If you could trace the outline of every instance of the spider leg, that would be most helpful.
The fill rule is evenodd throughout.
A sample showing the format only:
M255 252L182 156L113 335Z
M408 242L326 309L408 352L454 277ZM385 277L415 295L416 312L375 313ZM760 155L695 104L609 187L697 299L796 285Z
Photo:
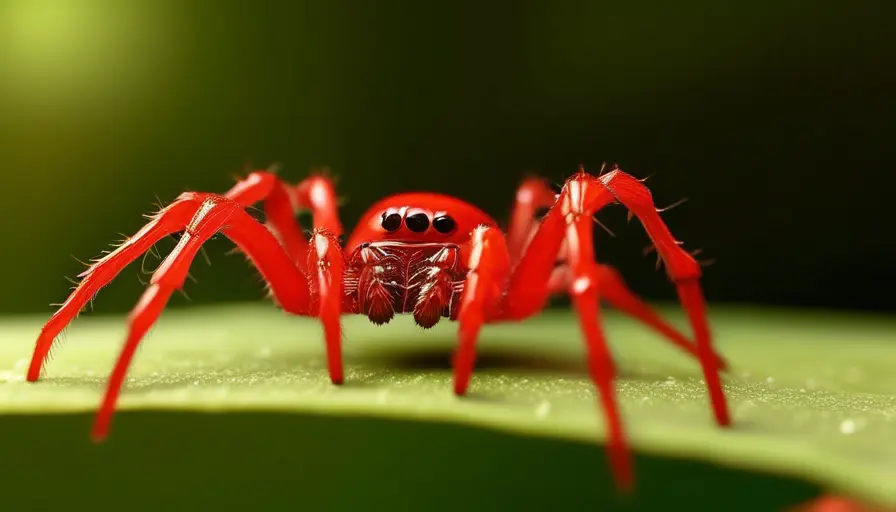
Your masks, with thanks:
M601 298L617 309L641 322L665 338L677 347L686 351L699 359L699 354L696 345L683 334L670 324L643 300L634 293L627 285L618 270L608 265L598 264L598 287L601 292ZM569 285L570 271L567 266L561 266L556 269L548 286L552 294L565 292ZM713 356L720 371L728 371L728 364L722 356L714 351Z
M548 186L546 180L536 177L531 177L524 180L517 189L515 201L506 235L511 261L515 263L521 258L538 222L535 215L540 209L554 206L558 195Z
M567 181L556 203L547 214L527 245L510 278L497 320L519 320L533 315L542 309L552 291L549 283L559 284L556 271L557 255L564 251L570 267L569 290L585 338L590 372L599 392L608 423L610 456L618 484L625 489L633 482L631 462L612 383L614 372L611 356L601 329L598 306L600 285L608 283L605 276L602 282L600 266L594 261L592 216L610 203L618 200L640 219L667 266L667 273L675 284L695 335L697 351L708 387L717 422L722 425L731 424L710 339L705 313L705 306L699 284L700 268L690 255L680 248L658 215L648 190L636 179L618 170L596 177L589 175L582 170ZM611 281L608 299L615 293ZM545 283L539 287L531 283Z
M310 249L308 239L296 221L296 214L302 210L312 210L314 228L324 228L338 237L344 232L338 213L338 207L334 185L330 179L322 175L313 175L294 186L282 181L273 173L266 171L254 171L223 195L246 207L261 201L269 228L276 234L292 260L305 264L304 258Z
M317 276L310 282L318 298L318 309L313 312L320 317L324 330L330 379L335 384L342 384L344 380L341 349L341 331L340 320L343 294L344 260L338 237L342 235L343 229L338 213L338 203L333 182L330 178L320 173L305 179L294 186L282 182L275 174L265 171L255 171L226 193L226 197L246 206L264 200L264 209L269 229L276 234L290 257L307 274ZM311 210L315 229L309 239L305 237L296 221L296 214L302 210Z
M275 301L287 312L307 316L320 315L324 324L331 381L338 384L343 381L339 320L343 261L337 238L342 232L333 185L328 176L315 175L294 186L285 183L269 172L257 171L242 179L225 195L185 193L151 218L148 224L120 246L95 263L79 276L82 280L66 301L42 329L35 346L27 377L32 382L37 380L56 337L96 293L141 254L149 250L160 239L175 232L184 231L179 243L153 275L149 286L129 316L129 334L112 374L94 426L94 439L104 439L131 360L141 339L157 320L174 290L181 288L187 276L190 265L205 241L218 232L223 233L250 259L267 283ZM294 214L301 209L313 210L315 224L321 227L309 241L305 240ZM257 222L243 209L263 200L267 221L266 226ZM312 283L306 270L313 264L318 266L318 279ZM314 293L319 294L318 311L313 311ZM318 258L309 258L313 246L317 250ZM323 238L332 243L330 249L319 241Z
M298 209L307 209L312 211L314 228L322 228L337 237L343 236L343 227L340 221L338 212L339 200L336 195L333 181L325 174L319 173L302 181L292 188Z
M251 260L269 284L276 299L286 311L309 316L312 300L307 278L289 258L273 234L243 210L242 205L224 197L208 194L184 194L181 201L191 201L195 213L185 221L183 216L169 221L173 224L181 222L184 233L177 245L153 274L149 286L129 316L129 330L127 339L109 379L106 392L96 418L92 433L95 440L101 440L107 435L113 412L131 361L142 338L157 320L173 292L183 286L189 267L203 243L219 232L231 239Z
M613 267L606 265L598 265L598 287L601 291L602 297L613 306L632 317L637 319L664 337L676 346L686 351L699 359L700 355L698 346L679 331L673 327L645 302L628 288L619 272ZM713 350L712 355L714 363L720 371L725 371L729 368L724 358Z
M608 425L609 438L608 453L619 487L625 490L632 488L634 478L631 460L613 383L615 372L611 354L601 327L601 318L597 280L597 266L594 262L592 234L592 220L590 216L577 218L567 226L566 240L570 247L569 260L573 278L569 288L573 304L578 316L580 327L586 339L586 349L589 371L596 385Z
M544 219L510 278L497 320L520 320L533 315L541 310L551 291L547 285L555 273L556 258L565 241L567 249L571 275L568 286L585 340L589 372L597 390L608 427L608 453L618 487L629 490L634 482L632 463L613 384L615 372L611 354L600 326L600 314L597 281L597 265L594 261L592 242L592 217L587 213L564 215L555 206ZM561 202L567 192L561 192ZM532 283L543 283L539 287Z
M706 305L699 279L702 275L701 267L691 255L680 247L660 217L648 188L632 176L617 169L597 178L581 172L566 184L570 190L564 209L574 210L583 207L594 212L607 204L604 199L607 193L628 208L632 215L638 218L653 242L666 267L667 275L675 285L681 303L688 316L713 410L717 423L722 426L729 426L731 421L712 344L706 312Z
M293 261L305 263L300 259L308 252L308 242L296 220L296 208L294 198L291 197L290 186L282 181L275 175L266 171L254 171L241 180L228 191L223 196L241 205L245 208L261 202L268 227L277 237L286 252Z
M471 250L467 264L468 271L465 280L457 317L458 323L458 347L454 357L454 365L455 377L454 390L457 395L465 394L471 378L476 356L476 342L483 323L496 316L505 283L510 271L510 257L504 236L498 228L479 225L472 233Z
M299 209L311 209L314 213L314 223L339 236L343 231L339 221L334 189L331 181L323 175L312 176L294 186L284 183L273 173L255 170L222 195L245 208L263 200L268 229L274 233L292 260L304 271L310 244L294 218ZM152 217L149 223L128 240L79 275L80 283L42 329L35 346L27 376L27 381L37 381L56 337L83 309L88 302L129 264L164 237L182 230L197 209L196 194L186 193Z
M340 244L335 234L324 228L314 230L311 239L308 260L309 268L315 269L312 287L318 300L318 308L316 312L323 325L327 350L328 369L332 383L341 385L344 381L341 346L341 317L344 292L345 262Z
M601 265L599 275L600 281L601 297L619 310L642 322L680 348L699 358L697 347L683 334L668 323L655 311L629 289L617 271L609 266ZM512 262L519 261L540 224L539 210L555 205L557 196L544 179L532 177L525 179L518 189L507 236ZM564 244L557 255L556 260L557 264L552 273L548 283L549 295L564 293L569 289L570 269L566 264L568 249ZM727 363L717 353L712 354L720 370L727 370Z
M27 375L27 380L33 382L37 380L55 339L68 323L72 321L84 307L101 289L115 278L120 271L164 237L181 230L197 210L198 204L195 200L179 199L155 214L143 228L117 248L100 259L77 277L82 279L72 293L44 326L37 340Z
M557 254L563 244L564 224L570 224L579 216L591 216L611 202L618 201L640 220L666 266L667 274L676 287L680 300L689 320L716 421L721 426L729 425L731 421L718 372L717 358L711 344L711 337L706 316L706 307L699 281L702 274L700 266L691 255L680 247L659 215L648 189L634 177L617 169L596 177L581 171L567 181L556 204L547 215L527 247L526 254L517 265L511 278L507 295L513 301L507 301L502 314L508 319L520 319L533 315L543 307L550 293L547 287L530 286L532 282L548 282L554 270ZM570 246L568 250L569 256L576 250Z

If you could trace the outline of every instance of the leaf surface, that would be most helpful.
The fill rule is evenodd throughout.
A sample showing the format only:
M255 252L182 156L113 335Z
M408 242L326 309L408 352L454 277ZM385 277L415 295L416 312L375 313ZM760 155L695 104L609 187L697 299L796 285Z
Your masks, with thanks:
M345 317L346 385L337 388L328 383L320 328L313 319L289 317L265 304L179 310L166 313L139 350L119 405L124 412L115 418L110 439L98 448L87 444L89 414L96 406L124 335L123 317L84 317L73 323L37 385L23 382L29 356L42 318L3 319L0 352L0 414L8 415L0 426L0 435L23 455L60 458L69 450L91 468L117 453L146 457L146 442L175 459L178 443L200 446L205 435L211 452L247 437L260 447L249 456L237 449L231 464L250 466L261 450L290 453L291 465L314 459L315 450L339 450L349 471L376 477L376 457L390 459L388 448L346 447L358 444L332 434L347 429L375 444L379 437L402 460L411 446L470 444L481 447L466 456L483 468L498 463L481 461L490 448L510 441L522 464L532 464L526 452L542 450L546 459L528 467L530 475L566 474L566 479L601 491L590 498L605 500L613 494L602 451L592 446L604 437L603 421L583 365L581 338L573 315L554 311L527 322L485 327L480 343L481 355L468 398L457 398L451 394L450 358L456 326L446 321L426 332L404 316L380 328L359 317ZM713 423L698 363L639 325L611 311L606 314L606 328L622 375L617 385L630 438L638 452L639 494L659 495L683 488L698 489L716 474L737 474L732 480L773 486L757 474L782 477L805 495L803 482L885 504L896 504L896 323L885 318L721 308L712 312L718 347L733 366L725 385L736 426L722 430ZM566 450L577 465L556 466L549 454ZM415 473L441 461L420 452ZM492 474L496 486L518 488L522 474L509 483ZM314 474L316 490L327 488L326 475ZM464 449L455 447L441 458L446 461ZM500 463L507 476L521 469ZM761 492L746 486L744 500ZM303 483L297 480L292 490L302 496ZM514 498L499 493L503 504L512 503ZM45 439L26 433L46 430ZM320 494L321 504L336 504ZM47 413L73 413L62 418ZM432 503L450 503L445 496ZM681 326L681 315L670 315ZM204 433L191 428L204 424ZM555 443L555 452L542 443Z

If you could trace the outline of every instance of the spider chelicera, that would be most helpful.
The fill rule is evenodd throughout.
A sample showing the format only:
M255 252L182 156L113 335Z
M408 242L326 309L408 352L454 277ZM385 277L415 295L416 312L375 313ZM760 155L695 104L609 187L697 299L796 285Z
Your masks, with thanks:
M364 215L343 249L338 240L343 233L334 185L325 174L316 174L295 185L283 182L273 172L254 171L224 194L186 192L153 216L141 230L79 275L81 282L43 328L37 341L27 376L28 381L37 381L55 338L99 290L128 265L165 236L182 231L178 244L153 274L146 291L130 314L127 340L111 375L92 432L94 439L105 439L126 373L139 342L156 321L174 291L183 287L191 263L204 242L219 232L229 238L260 271L276 303L289 314L321 318L331 382L343 383L340 317L344 314L363 314L376 324L386 324L395 314L408 313L425 329L433 326L444 317L458 322L458 343L454 358L454 393L465 395L474 366L477 339L483 324L523 320L539 313L553 294L569 293L585 340L588 368L607 419L609 459L618 485L628 489L633 482L632 464L613 386L615 368L600 325L599 299L638 319L700 360L716 422L725 426L731 423L718 372L726 365L712 348L701 285L700 263L681 248L659 216L648 189L637 179L615 167L595 177L582 169L568 178L558 194L542 178L528 178L519 186L507 233L484 211L458 198L434 193L403 193L377 201ZM593 243L594 214L614 201L623 204L645 227L687 314L694 337L693 342L671 326L630 291L614 268L595 262ZM314 228L309 239L295 219L298 212L311 210ZM266 223L257 222L245 209L262 202Z

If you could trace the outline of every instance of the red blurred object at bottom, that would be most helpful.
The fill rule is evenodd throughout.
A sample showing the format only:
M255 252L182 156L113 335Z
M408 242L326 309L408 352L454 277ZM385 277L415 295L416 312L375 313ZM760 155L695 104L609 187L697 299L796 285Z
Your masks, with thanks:
M882 507L869 505L847 498L839 496L828 495L790 509L786 512L896 512L896 507Z

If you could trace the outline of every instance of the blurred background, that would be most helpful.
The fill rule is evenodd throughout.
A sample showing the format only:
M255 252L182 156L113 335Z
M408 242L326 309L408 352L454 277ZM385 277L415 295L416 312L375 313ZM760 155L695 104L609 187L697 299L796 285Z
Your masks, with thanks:
M540 173L559 183L582 163L595 173L605 160L647 180L660 207L688 197L690 201L662 215L675 235L716 262L706 270L705 285L710 301L880 309L894 309L896 245L892 238L896 119L896 38L892 38L893 2L743 2L738 6L704 0L636 2L559 1L421 2L328 0L269 3L228 1L1 0L0 5L0 246L0 268L4 269L0 313L46 312L64 299L80 264L141 227L158 198L167 203L184 190L223 191L232 186L232 174L281 162L283 178L298 182L313 168L327 166L340 177L344 222L351 228L368 204L388 193L424 189L459 195L503 219L508 214L516 185L527 172ZM674 299L674 291L641 250L649 243L640 225L625 225L625 211L615 206L602 214L615 239L597 229L600 258L619 267L635 290L653 300ZM207 245L212 266L198 259L186 289L191 301L176 295L171 306L262 299L263 290L241 256L226 256L230 243L218 238ZM134 304L141 288L139 261L102 292L95 304L96 311L125 311ZM150 255L145 264L151 271L160 261Z

